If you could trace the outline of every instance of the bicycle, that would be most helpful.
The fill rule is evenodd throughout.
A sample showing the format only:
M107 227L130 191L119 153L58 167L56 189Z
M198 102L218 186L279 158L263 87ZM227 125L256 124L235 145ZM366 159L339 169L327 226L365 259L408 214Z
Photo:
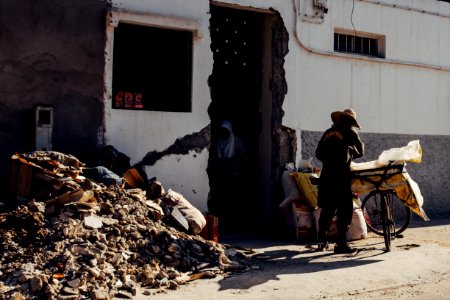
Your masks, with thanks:
M406 172L406 163L396 164L391 161L388 165L383 167L357 171L352 171L353 177L373 184L374 189L365 196L361 204L361 208L365 217L366 224L369 230L376 234L384 237L384 241L387 253L391 250L391 239L397 237L401 237L401 233L407 228L411 220L411 209L403 204L403 202L397 196L394 188L381 188L381 185L393 176Z

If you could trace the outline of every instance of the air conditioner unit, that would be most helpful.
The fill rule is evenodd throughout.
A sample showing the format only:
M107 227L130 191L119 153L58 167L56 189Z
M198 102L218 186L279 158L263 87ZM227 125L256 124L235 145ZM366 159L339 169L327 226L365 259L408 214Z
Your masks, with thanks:
M48 151L52 150L52 142L53 120L53 108L48 106L37 106L35 109L35 144L36 150L41 150Z

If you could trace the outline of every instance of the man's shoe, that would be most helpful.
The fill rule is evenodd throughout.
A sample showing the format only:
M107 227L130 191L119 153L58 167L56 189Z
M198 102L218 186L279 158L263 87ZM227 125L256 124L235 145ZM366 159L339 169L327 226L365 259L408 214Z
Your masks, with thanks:
M317 247L316 251L319 252L323 251L328 250L328 243L326 242L324 243L318 243L318 249Z
M354 248L353 248L347 245L336 245L334 248L334 253L337 254L349 254L353 253L358 249Z

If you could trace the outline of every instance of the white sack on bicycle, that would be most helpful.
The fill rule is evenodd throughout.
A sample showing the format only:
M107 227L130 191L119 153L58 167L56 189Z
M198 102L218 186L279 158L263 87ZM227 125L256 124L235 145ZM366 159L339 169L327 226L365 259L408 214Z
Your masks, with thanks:
M422 149L420 145L419 140L414 140L409 142L406 146L399 148L392 148L388 150L384 150L380 155L377 160L366 162L362 162L360 163L352 161L350 167L352 171L358 171L372 169L381 167L386 166L393 161L399 164L404 162L408 162L421 163L422 153Z
M422 150L420 145L419 140L414 140L409 142L406 146L399 148L392 148L388 150L383 151L380 155L377 161L378 163L383 164L389 163L391 161L409 162L420 163L422 156Z
M403 202L407 206L415 213L423 219L428 221L429 219L422 207L424 200L418 185L409 175L406 171L399 174L395 175L382 182L380 186L382 190L394 189L397 195ZM351 171L360 171L373 169L383 167L389 165L393 160L395 164L402 164L406 162L410 162L421 163L422 151L419 140L414 140L409 142L407 146L400 148L393 148L382 152L382 153L376 161L373 161L361 163L351 163ZM365 180L353 179L352 184L352 192L359 194L366 194L375 189L374 184ZM373 172L374 178L385 172L382 170Z

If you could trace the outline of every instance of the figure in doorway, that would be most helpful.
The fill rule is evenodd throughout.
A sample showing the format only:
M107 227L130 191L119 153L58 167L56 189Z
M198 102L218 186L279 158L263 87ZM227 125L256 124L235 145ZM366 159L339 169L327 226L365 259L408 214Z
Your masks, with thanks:
M236 229L231 221L235 217L239 215L240 211L240 194L244 187L243 184L244 181L243 174L246 167L246 149L243 142L235 133L231 122L225 119L221 124L217 132L217 140L212 146L208 168L208 173L210 181L210 195L208 201L208 211L219 218L219 227L226 231L232 231Z

